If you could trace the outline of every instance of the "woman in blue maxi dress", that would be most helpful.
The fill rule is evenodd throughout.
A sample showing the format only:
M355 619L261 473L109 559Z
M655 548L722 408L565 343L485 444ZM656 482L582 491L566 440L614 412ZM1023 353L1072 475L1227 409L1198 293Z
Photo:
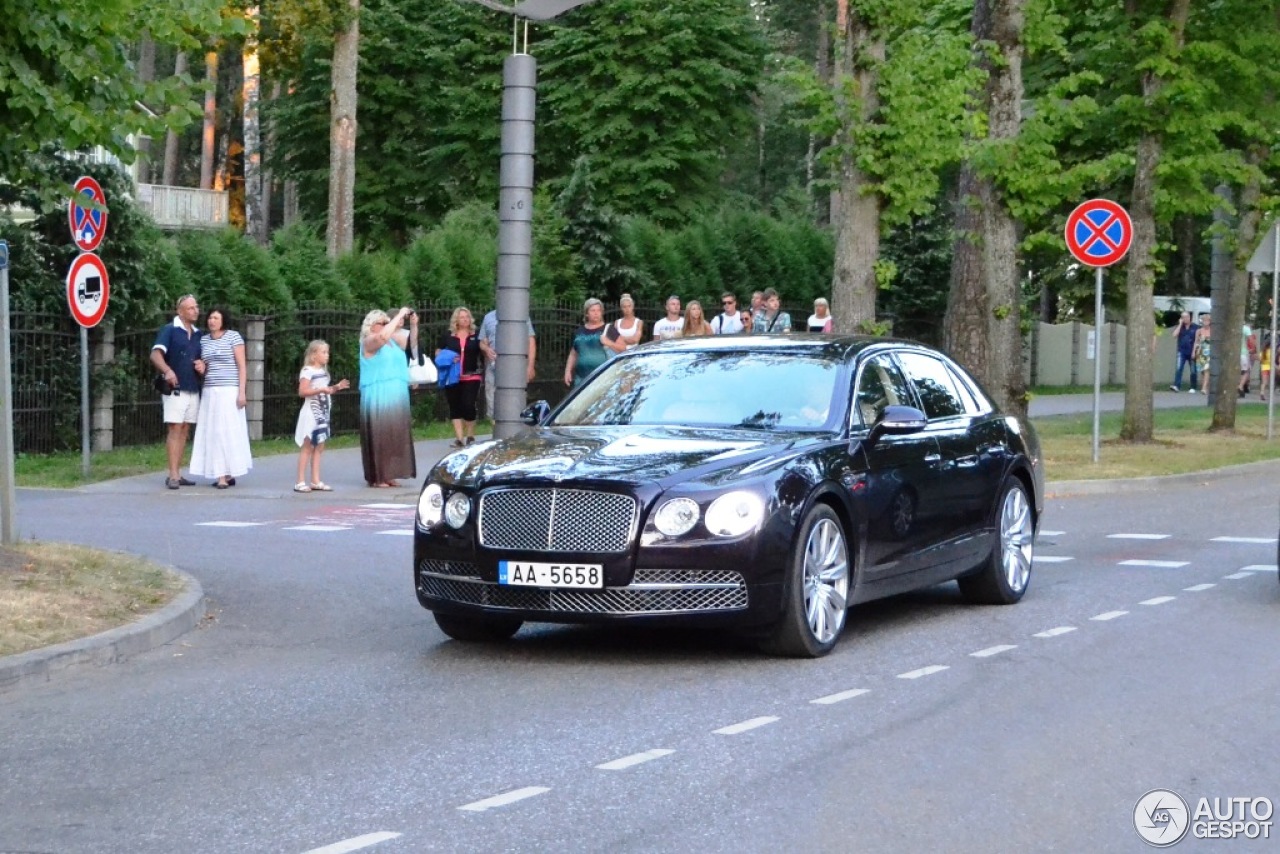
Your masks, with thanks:
M396 478L416 478L416 461L413 441L408 379L407 346L417 347L418 316L408 308L401 308L393 318L379 310L370 311L362 322L359 383L360 395L360 436L364 478L371 487L397 487ZM410 331L402 329L406 318L410 321Z

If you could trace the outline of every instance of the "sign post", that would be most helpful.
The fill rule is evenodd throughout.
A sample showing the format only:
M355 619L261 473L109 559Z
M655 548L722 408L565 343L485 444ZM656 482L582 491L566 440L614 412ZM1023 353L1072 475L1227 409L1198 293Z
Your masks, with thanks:
M90 176L82 176L74 186L73 197L69 204L68 221L72 239L81 252L72 263L67 275L67 297L72 316L80 326L82 447L82 473L85 478L89 477L91 463L90 442L91 423L90 418L88 329L99 324L105 315L110 293L108 275L104 264L94 252L105 237L108 217L105 194L97 181Z
M1128 251L1133 237L1132 222L1126 210L1117 203L1104 199L1093 199L1085 202L1076 207L1066 220L1065 239L1070 253L1081 263L1095 268L1095 318L1094 379L1092 441L1092 461L1099 462L1101 394L1101 336L1103 321L1103 269L1121 260Z
M9 297L9 248L6 241L0 240L0 543L11 545L17 542L15 519L16 494L15 487L13 423Z

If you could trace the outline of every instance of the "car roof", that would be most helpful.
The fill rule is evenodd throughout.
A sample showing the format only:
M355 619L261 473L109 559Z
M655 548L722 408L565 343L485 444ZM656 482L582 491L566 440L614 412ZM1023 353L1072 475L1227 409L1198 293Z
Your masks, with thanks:
M695 352L748 351L770 351L785 350L805 352L828 358L847 358L862 350L878 345L888 345L932 349L917 342L901 339L864 335L813 333L773 333L775 334L707 336L671 339L646 343L633 351Z

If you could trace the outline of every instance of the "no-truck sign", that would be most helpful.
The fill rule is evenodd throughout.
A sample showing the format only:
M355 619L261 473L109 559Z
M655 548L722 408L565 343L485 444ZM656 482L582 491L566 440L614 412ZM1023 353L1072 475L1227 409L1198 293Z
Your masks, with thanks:
M1126 210L1118 204L1106 199L1093 199L1085 202L1076 207L1067 219L1065 231L1066 244L1072 255L1083 264L1097 268L1110 266L1122 259L1129 250L1133 235L1132 222Z
M83 328L92 328L101 322L106 312L110 291L108 274L102 260L94 253L88 252L80 255L74 260L67 274L67 299L73 317Z

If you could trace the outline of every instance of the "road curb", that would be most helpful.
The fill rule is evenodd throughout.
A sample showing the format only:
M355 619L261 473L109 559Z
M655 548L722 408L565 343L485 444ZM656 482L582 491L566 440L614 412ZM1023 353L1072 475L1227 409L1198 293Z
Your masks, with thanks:
M0 658L0 693L24 683L50 681L62 672L85 665L104 666L163 645L193 629L205 615L204 591L198 580L189 574L172 567L165 567L183 580L184 589L175 599L163 608L132 623L91 636Z
M1216 480L1268 471L1280 471L1280 460L1265 460L1208 470L1161 476L1120 479L1107 479L1064 481L1049 481L1045 487L1045 499L1085 495L1130 493L1161 490L1166 488L1203 483Z

